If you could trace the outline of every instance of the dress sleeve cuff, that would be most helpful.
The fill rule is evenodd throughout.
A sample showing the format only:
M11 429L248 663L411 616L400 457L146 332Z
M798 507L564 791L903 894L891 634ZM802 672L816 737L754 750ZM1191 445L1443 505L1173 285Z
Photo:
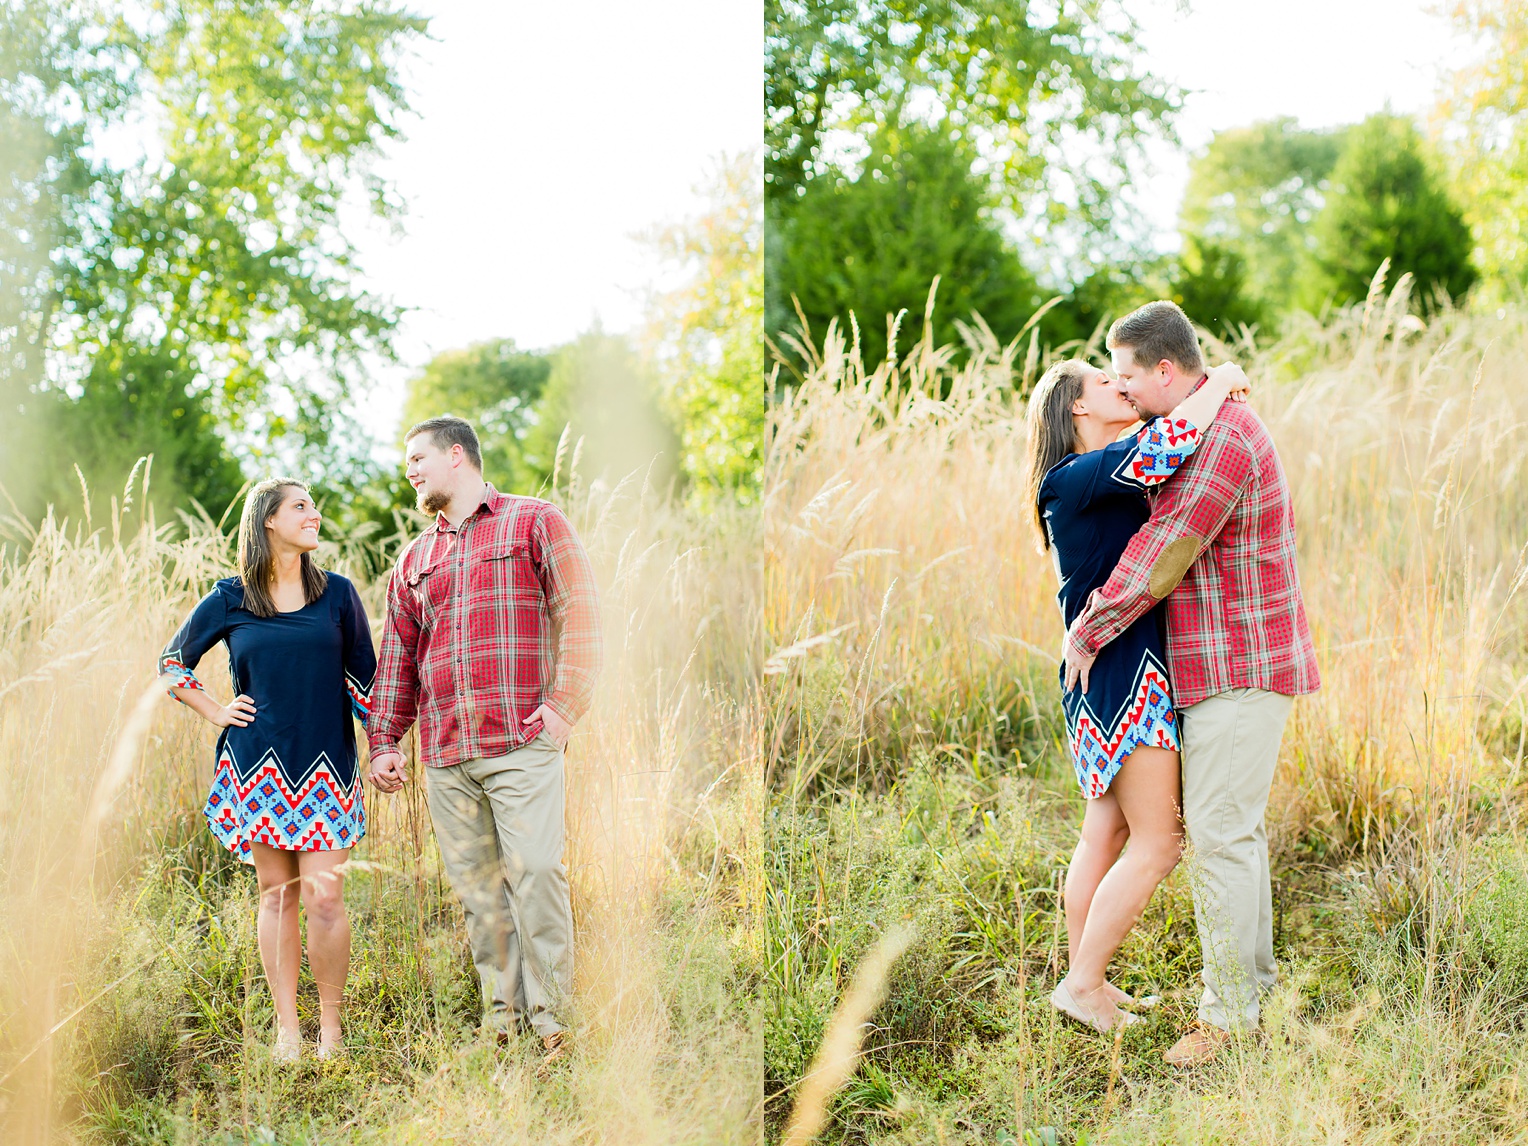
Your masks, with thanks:
M205 688L195 675L183 664L174 658L166 657L160 664L160 679L168 681L167 695L174 697L177 690L196 690L205 692Z
M1166 481L1196 448L1202 435L1200 429L1185 419L1164 416L1151 421L1138 433L1136 457L1131 464L1131 475L1141 484L1151 486Z

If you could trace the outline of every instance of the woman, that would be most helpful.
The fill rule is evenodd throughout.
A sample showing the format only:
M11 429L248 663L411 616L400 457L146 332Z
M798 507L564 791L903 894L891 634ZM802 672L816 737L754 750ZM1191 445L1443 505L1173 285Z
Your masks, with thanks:
M365 721L376 662L366 612L351 581L320 569L312 559L322 519L306 486L292 479L272 479L255 485L245 502L238 535L239 576L218 581L172 639L158 662L172 695L220 729L213 784L204 811L215 837L244 862L254 863L260 892L257 932L262 962L273 997L278 1029L273 1053L280 1059L296 1059L302 1046L296 1004L301 948L297 910L299 899L307 914L309 962L321 1001L319 1057L328 1058L341 1049L341 1009L349 962L350 931L343 901L343 867L350 849L365 833L353 714ZM219 641L226 642L236 698L225 706L214 700L192 673L206 652Z
M1072 761L1087 804L1081 835L1068 870L1064 896L1071 966L1052 994L1052 1005L1100 1032L1139 1018L1119 1008L1136 1000L1106 981L1107 965L1162 879L1175 867L1181 852L1179 745L1159 612L1153 609L1102 650L1092 668L1085 693L1080 685L1063 696ZM1144 490L1167 479L1196 446L1224 400L1247 390L1246 376L1234 365L1221 366L1169 415L1126 435L1137 423L1136 411L1106 373L1078 359L1052 365L1036 386L1028 410L1027 494L1041 551L1051 551L1062 583L1058 596L1065 625L1070 626L1094 590L1106 582L1132 536L1150 516Z

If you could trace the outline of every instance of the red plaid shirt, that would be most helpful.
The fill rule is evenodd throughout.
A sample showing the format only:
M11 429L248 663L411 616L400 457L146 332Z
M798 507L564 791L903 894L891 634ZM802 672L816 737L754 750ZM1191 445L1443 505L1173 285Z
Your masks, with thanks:
M1170 480L1151 489L1151 518L1131 539L1108 581L1093 593L1067 635L1071 650L1093 656L1165 596L1169 663L1176 704L1184 707L1231 689L1254 687L1293 696L1318 690L1320 680L1298 581L1293 515L1286 480L1268 430L1247 405L1225 402L1197 448Z
M372 754L396 750L403 735L418 718L422 764L445 767L470 759L503 755L531 741L542 727L522 723L543 703L572 724L586 713L603 655L595 580L586 553L564 515L554 505L538 499L500 494L489 484L480 506L455 529L443 515L402 553L389 581L386 619L367 730Z

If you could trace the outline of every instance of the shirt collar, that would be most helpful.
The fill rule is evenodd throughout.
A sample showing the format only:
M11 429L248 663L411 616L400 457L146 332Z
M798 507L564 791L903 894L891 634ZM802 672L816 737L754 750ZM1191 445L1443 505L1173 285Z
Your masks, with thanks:
M463 527L478 513L486 510L488 514L496 513L507 499L505 495L501 494L489 483L485 481L483 497L473 513L468 515L462 522ZM440 533L454 532L449 520L442 511L437 514L435 529Z

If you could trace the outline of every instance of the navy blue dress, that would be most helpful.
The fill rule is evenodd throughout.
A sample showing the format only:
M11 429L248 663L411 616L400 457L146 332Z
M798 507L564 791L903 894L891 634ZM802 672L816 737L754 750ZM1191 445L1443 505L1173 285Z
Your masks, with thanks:
M1047 472L1040 487L1039 504L1061 580L1058 598L1065 626L1069 627L1083 609L1091 592L1105 584L1133 535L1150 517L1144 490L1167 479L1198 445L1201 432L1186 421L1158 418L1147 424L1136 435L1101 449L1065 457ZM1167 667L1161 611L1154 608L1102 649L1090 671L1088 692L1084 695L1079 684L1063 696L1071 755L1081 791L1089 800L1104 794L1126 758L1141 744L1178 750L1179 740Z
M250 725L225 727L216 743L217 764L204 812L216 838L246 863L252 841L286 850L317 851L352 847L366 832L353 717L366 721L376 663L367 616L355 587L348 579L331 572L321 598L301 609L261 619L243 608L243 583L236 577L217 581L169 643L159 660L159 672L175 680L174 688L203 689L193 670L213 645L226 641L233 691L250 695L257 711Z

